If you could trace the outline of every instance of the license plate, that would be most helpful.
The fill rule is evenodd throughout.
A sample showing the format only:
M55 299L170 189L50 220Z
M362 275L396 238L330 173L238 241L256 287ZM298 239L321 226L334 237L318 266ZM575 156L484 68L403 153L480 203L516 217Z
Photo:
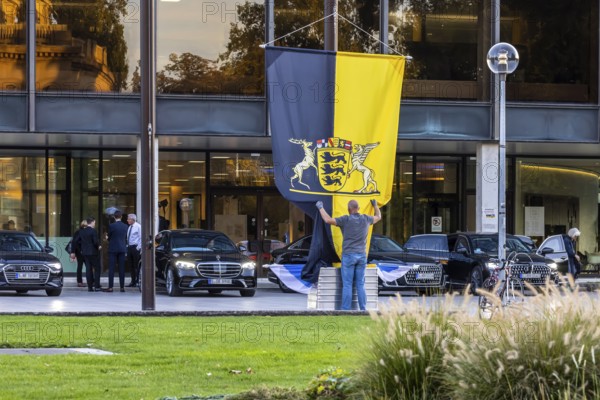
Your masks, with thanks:
M39 273L16 273L16 279L39 279Z
M435 279L435 274L433 273L417 273L416 275L416 279L419 280L431 280Z
M521 273L520 276L521 279L539 279L541 278L541 274L537 273Z
M215 279L209 279L209 284L214 285L231 285L232 283L232 279L226 279L219 278Z

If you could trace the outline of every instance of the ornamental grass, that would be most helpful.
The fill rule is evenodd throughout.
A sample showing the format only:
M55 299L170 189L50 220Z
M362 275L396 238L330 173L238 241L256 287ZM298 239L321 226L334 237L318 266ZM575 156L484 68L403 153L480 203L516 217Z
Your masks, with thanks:
M454 294L446 294L433 307L425 306L424 299L408 301L398 297L377 314L371 314L376 324L370 330L366 347L363 353L364 360L356 375L356 384L360 389L360 397L384 399L494 399L600 399L600 359L596 360L600 342L600 313L598 294L582 293L572 281L564 280L560 286L548 284L542 289L528 288L522 302L498 309L489 320L481 320L477 307L477 296L458 297Z

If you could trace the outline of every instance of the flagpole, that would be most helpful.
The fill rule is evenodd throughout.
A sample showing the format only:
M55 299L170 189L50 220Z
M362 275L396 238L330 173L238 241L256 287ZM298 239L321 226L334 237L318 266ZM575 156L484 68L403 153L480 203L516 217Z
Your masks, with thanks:
M325 50L332 51L338 51L338 16L337 12L338 8L338 0L324 0L324 16L332 15L324 21L324 26L325 46Z
M388 22L389 6L389 0L380 0L380 18L379 45L381 54L389 54L389 50L388 41L389 43L388 34L389 26Z

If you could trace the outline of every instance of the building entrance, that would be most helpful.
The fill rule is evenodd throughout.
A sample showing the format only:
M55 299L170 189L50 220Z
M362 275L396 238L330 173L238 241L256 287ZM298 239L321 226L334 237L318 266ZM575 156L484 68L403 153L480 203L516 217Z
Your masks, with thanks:
M276 190L266 190L247 192L238 190L233 191L229 190L221 190L211 195L212 228L225 233L236 243L245 247L247 255L256 260L259 269L258 276L264 276L261 266L271 261L270 251L281 247L304 234L304 213L287 201Z

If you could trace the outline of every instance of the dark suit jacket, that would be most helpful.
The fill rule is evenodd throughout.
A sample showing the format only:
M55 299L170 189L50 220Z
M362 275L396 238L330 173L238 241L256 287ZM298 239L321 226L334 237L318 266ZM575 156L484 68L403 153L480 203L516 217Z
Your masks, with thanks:
M110 224L108 228L108 239L109 243L108 248L108 252L117 253L127 253L127 240L128 224L124 223L121 221L117 221Z
M97 230L91 227L87 227L82 229L79 236L81 252L82 255L87 256L94 256L99 254L99 250L98 248L100 244Z

